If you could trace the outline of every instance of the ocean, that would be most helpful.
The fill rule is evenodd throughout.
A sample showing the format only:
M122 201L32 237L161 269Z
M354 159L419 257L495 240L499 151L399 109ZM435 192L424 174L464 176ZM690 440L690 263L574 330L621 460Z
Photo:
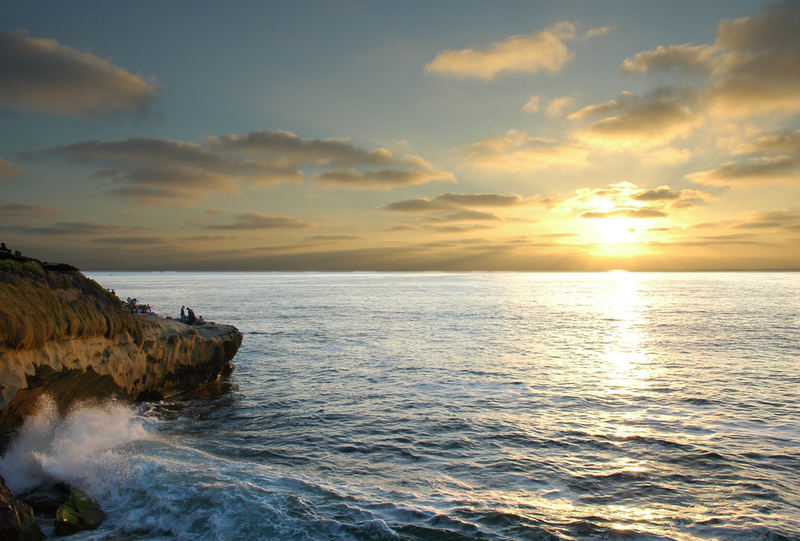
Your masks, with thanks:
M98 499L109 516L98 530L75 535L69 539L526 540L775 540L800 539L800 273L154 273L96 272L86 274L122 297L134 297L164 316L178 317L181 304L212 321L238 326L245 336L230 379L200 393L149 404L88 404L61 418L47 405L25 425L0 463L0 471L16 491L46 479L63 479Z

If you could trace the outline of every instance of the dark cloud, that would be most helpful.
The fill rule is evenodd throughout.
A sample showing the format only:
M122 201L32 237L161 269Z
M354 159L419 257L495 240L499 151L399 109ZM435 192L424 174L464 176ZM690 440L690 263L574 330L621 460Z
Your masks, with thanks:
M142 246L146 247L156 244L164 244L169 242L168 240L162 237L130 236L122 236L118 237L101 237L92 239L92 242L102 244L133 246Z
M391 212L420 213L459 208L477 208L508 207L525 204L527 200L519 195L511 194L478 193L474 194L452 193L443 193L433 199L425 198L418 198L391 203L380 207L383 210Z
M449 172L437 170L426 164L415 162L405 162L408 167L401 169L386 169L367 171L359 171L350 168L331 171L316 175L314 179L329 185L340 187L385 190L389 190L399 187L415 186L437 181L455 182L455 177Z
M444 193L436 197L436 201L453 204L462 207L506 207L524 204L526 200L519 195L513 194L477 193L473 194L453 193Z
M729 162L716 169L697 172L687 175L688 179L698 183L721 186L738 185L744 185L753 183L792 182L800 180L800 129L788 134L762 136L747 144L740 145L736 150L736 154L745 154L745 158Z
M471 224L467 225L427 225L426 229L439 233L466 233L476 231L481 231L494 228L493 226L481 224Z
M752 213L748 221L734 225L735 229L782 229L795 230L800 224L800 213L786 209L774 209L774 210Z
M688 179L694 182L708 185L721 186L756 184L776 182L794 182L800 180L800 156L781 156L772 158L767 157L756 159L748 163L730 162L716 169L697 172L687 175Z
M157 94L157 85L154 80L146 81L139 75L134 75L104 59L59 43L52 39L34 38L22 32L8 32L0 30L0 106L20 111L68 116L102 116L119 112L146 112L150 100Z
M21 168L16 166L12 163L4 159L0 158L0 179L7 178L20 173L25 170Z
M631 198L638 201L652 201L673 200L681 197L681 192L672 189L668 186L664 186L657 188L643 190L632 195Z
M346 138L318 139L304 139L289 131L281 130L259 130L243 135L229 135L218 137L211 137L207 139L212 148L230 151L245 151L253 154L278 156L296 162L312 162L322 164L349 165L357 164L366 165L390 165L394 158L390 151L382 148L371 150L367 150L356 147Z
M398 161L385 149L370 151L358 149L345 139L307 140L285 131L260 131L238 136L209 137L198 143L152 138L136 138L112 142L89 141L26 153L27 158L57 157L97 168L90 177L112 182L108 194L134 199L143 205L172 204L176 201L194 201L207 198L214 191L237 191L241 184L258 187L284 182L302 182L304 175L300 168L306 165L318 168L322 165L347 163L365 167L387 163L390 167L374 171L350 168L319 173L313 178L329 184L354 188L385 189L422 184L436 180L456 181L451 173L438 170L420 157L409 155Z
M642 52L624 62L622 70L643 72L670 70L708 74L708 86L698 94L699 101L715 113L726 118L732 115L746 116L763 113L800 111L800 37L800 1L787 1L772 6L762 14L724 21L719 25L714 46L689 44L661 46L654 50Z
M305 240L311 242L337 242L362 239L363 237L356 236L350 235L316 235L314 236L306 237Z
M604 103L587 106L567 117L572 120L583 120L591 118L602 117L583 130L577 131L574 135L588 142L603 145L633 144L641 146L651 146L666 143L677 137L685 135L700 121L700 117L689 106L694 100L692 91L673 88L663 88L644 96L640 96L630 92L624 92L617 99Z
M61 222L47 226L26 226L22 225L8 226L5 229L18 233L35 235L54 236L87 236L117 232L124 230L121 226L91 222Z
M210 225L205 226L207 229L216 230L247 230L270 229L306 229L311 227L315 224L302 220L284 216L279 216L256 212L249 212L233 216L236 220L233 224Z
M712 107L724 115L737 114L746 115L777 111L800 112L800 20L800 2L789 1L777 5L763 14L721 22L717 34L716 45L722 52L714 71L718 78L706 96Z
M21 217L27 217L39 219L59 213L58 209L50 207L44 206L23 204L7 203L0 201L0 219L7 218L17 219Z

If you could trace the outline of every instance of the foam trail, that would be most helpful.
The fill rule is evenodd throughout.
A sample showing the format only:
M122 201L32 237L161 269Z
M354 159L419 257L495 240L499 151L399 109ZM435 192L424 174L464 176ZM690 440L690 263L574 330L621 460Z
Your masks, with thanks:
M0 472L5 478L8 486L17 493L28 491L39 485L62 481L89 489L100 489L98 482L124 474L127 464L125 457L114 449L123 444L151 437L133 408L111 401L96 405L83 405L75 408L61 418L53 401L48 397L43 397L35 414L28 418L0 461Z

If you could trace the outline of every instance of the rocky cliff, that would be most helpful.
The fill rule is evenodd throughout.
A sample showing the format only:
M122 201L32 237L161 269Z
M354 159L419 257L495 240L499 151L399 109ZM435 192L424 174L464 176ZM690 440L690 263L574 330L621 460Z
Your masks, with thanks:
M68 265L51 265L27 258L2 257L0 261L0 446L5 447L9 431L17 426L35 407L40 395L48 393L63 410L77 400L120 396L132 399L157 399L189 390L232 371L231 361L241 344L242 336L235 327L208 323L199 327L191 327L177 321L124 311L121 300Z

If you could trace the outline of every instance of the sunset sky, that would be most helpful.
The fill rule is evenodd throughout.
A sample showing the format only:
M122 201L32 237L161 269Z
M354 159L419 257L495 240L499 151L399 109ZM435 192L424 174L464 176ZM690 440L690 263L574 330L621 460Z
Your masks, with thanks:
M45 2L26 0L0 3L0 240L32 257L72 263L86 270L610 270L800 269L800 2L772 3L746 1L582 2Z

